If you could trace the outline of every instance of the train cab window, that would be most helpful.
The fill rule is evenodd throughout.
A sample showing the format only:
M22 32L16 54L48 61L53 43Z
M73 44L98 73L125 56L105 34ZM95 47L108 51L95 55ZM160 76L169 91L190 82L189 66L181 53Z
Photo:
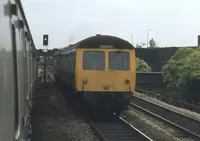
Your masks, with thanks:
M105 52L101 51L84 51L83 54L83 70L105 70Z
M18 104L19 106L18 99L18 85L17 74L18 76L17 69L17 57L16 42L16 37L15 28L13 24L12 27L12 41L13 57L13 64L14 78L13 83L14 81L14 92L15 108L15 128L16 134L18 129L19 123L19 109Z
M109 70L130 70L130 56L129 52L109 52Z

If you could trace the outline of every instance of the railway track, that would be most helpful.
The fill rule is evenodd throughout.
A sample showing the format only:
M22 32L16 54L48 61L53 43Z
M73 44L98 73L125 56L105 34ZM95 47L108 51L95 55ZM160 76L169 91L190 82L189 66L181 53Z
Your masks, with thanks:
M113 115L114 116L109 117L107 121L107 119L100 120L98 117L97 120L89 120L89 123L93 129L94 130L95 130L100 139L106 141L153 141L148 137L136 128L130 124L122 118L117 118ZM55 78L53 74L48 70L47 69L47 73L54 82L55 80Z
M139 93L146 95L150 97L152 97L164 102L169 104L172 105L182 108L190 110L195 112L200 113L200 105L197 105L181 101L182 100L178 100L172 99L170 98L154 92L142 89L138 89L137 87L136 91Z
M95 131L101 140L108 141L154 141L151 139L143 133L136 128L120 117L120 118L117 119L115 118L111 120L90 120L89 122L94 131ZM141 110L141 109L151 115L153 115L162 120L174 126L179 129L183 130L187 135L192 136L199 139L200 141L200 135L195 133L196 132L191 131L187 128L184 125L183 127L172 120L170 120L161 116L159 116L159 112L157 115L153 110L145 109L147 107L153 108L147 105L147 106L141 102L142 100L136 98L132 101L131 105ZM47 73L54 82L55 80L54 75L48 70L47 69ZM197 131L199 126L200 128L200 122L196 127ZM144 99L145 103L147 102ZM165 114L160 114L160 115L164 115ZM152 105L154 104L150 103L148 104L152 104ZM158 106L157 104L155 107Z
M89 122L91 126L96 132L100 138L101 140L108 141L154 141L152 140L136 128L130 124L122 118L121 117L117 119L117 118L111 120L101 121L102 120L95 121L93 120Z
M167 108L152 102L146 100L135 96L133 96L133 98L130 103L130 105L146 113L151 116L155 117L160 120L166 123L171 125L177 129L183 131L185 134L198 140L200 140L200 121L198 120L183 114L173 110Z

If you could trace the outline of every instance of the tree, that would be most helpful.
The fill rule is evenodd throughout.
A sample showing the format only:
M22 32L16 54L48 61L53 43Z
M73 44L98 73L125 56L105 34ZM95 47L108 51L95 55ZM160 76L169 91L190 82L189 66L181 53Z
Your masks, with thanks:
M151 72L151 68L149 66L144 60L140 60L139 58L136 58L136 71L139 72Z
M155 48L156 47L156 43L153 38L149 41L150 47L151 48Z
M136 48L142 48L142 46L138 44L136 44Z
M180 88L180 89L185 87L186 83L187 83L185 77L183 80L183 75L184 77L187 71L188 73L188 69L184 68L187 66L188 62L190 59L189 55L195 52L195 49L189 48L179 48L174 55L170 58L165 66L164 65L162 69L163 71L163 80L167 85L167 87L172 88Z
M197 103L200 102L200 86L199 88L200 80L200 62L199 64L200 56L200 48L195 49L189 48L180 48L182 49L178 49L174 56L171 57L167 63L163 68L163 80L167 87L170 88L177 89L177 90L186 92L185 96L184 96L188 101L192 101Z

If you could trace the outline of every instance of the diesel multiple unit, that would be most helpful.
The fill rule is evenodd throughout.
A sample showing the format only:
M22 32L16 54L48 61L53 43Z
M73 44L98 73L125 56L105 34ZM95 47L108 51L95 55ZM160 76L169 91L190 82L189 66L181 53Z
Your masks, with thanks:
M104 107L114 112L118 113L126 107L130 99L132 94L135 90L136 76L136 64L134 47L128 42L120 38L112 36L104 35L97 35L85 39L75 44L69 46L55 53L53 58L53 66L56 77L67 85L68 85L75 91L76 95L81 97L85 101L95 107L99 106Z

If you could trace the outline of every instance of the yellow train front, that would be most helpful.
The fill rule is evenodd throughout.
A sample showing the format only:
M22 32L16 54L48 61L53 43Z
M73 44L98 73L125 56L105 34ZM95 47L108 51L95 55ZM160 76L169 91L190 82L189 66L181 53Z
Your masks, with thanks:
M127 106L131 98L132 94L135 90L136 76L136 64L134 47L128 42L124 40L117 37L105 35L99 35L90 37L79 42L78 43L65 48L58 53L55 54L53 63L56 76L58 78L67 85L71 86L75 91L78 96L81 96L84 101L91 104L90 106L94 107L98 107L105 108L112 112L119 113Z

